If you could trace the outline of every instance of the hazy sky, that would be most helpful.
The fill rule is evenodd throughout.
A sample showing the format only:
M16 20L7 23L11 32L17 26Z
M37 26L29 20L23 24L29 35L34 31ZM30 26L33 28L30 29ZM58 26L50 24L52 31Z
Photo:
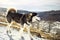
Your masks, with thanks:
M54 10L60 10L60 0L0 0L0 7L3 7L12 8L10 7L14 8L26 10L33 11L41 11Z

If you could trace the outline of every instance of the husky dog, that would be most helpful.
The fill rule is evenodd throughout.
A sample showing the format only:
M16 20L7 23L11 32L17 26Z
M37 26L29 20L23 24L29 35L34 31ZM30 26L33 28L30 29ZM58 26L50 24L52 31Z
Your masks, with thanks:
M6 17L8 22L11 23L13 21L17 22L15 23L19 23L23 25L25 24L23 23L29 24L26 22L30 22L28 23L32 22L32 18L37 15L37 13L31 12L27 14L23 14L17 13L14 9L10 9L8 12Z

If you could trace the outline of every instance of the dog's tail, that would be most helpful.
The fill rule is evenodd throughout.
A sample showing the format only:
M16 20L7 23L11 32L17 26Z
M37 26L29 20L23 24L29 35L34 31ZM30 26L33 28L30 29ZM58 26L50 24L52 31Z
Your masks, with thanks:
M16 10L14 8L10 8L12 9L9 9L7 13L16 13Z
M12 14L17 12L16 11L14 8L12 8L8 10L7 15L6 17L8 22L11 23L12 19Z

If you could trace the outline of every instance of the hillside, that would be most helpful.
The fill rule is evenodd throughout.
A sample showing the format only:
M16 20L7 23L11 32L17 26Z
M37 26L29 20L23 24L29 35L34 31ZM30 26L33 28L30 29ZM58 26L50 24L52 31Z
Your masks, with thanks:
M57 11L52 10L54 11L48 11L42 12L38 12L39 16L41 19L41 20L50 21L60 21L59 17L60 19L60 10L55 10Z

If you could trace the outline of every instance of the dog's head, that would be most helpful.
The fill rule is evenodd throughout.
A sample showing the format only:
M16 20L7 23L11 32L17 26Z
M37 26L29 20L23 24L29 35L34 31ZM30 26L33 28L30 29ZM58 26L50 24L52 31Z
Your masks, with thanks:
M32 18L38 14L34 12L29 12L31 13L27 14L26 19L28 22L32 22Z
M16 10L12 8L8 10L8 13L16 13Z
M40 21L40 17L37 16L37 13L33 12L34 13L30 13L31 19L30 20L31 22Z
M37 13L33 12L29 13L29 17L30 15L32 17L37 15Z

